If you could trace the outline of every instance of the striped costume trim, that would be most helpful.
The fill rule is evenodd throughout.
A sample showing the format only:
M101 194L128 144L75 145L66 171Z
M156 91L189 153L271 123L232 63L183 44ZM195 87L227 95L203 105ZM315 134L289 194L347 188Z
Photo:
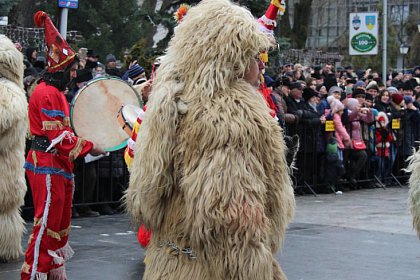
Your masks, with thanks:
M62 130L64 127L62 123L63 122L57 121L43 121L42 124L43 125L42 130Z
M68 173L61 169L56 168L52 167L36 167L32 164L29 162L25 162L24 168L34 173L38 174L49 175L47 174L55 175L59 175L65 177L65 178L70 180L74 178L74 176L72 173Z
M38 264L39 253L40 249L40 245L45 229L47 225L49 210L50 205L51 201L51 179L50 174L47 174L46 179L47 198L46 199L41 225L38 235L35 242L34 251L34 259L31 274L30 280L39 279L47 279L47 275L48 274L44 273L37 272Z
M53 118L59 116L63 118L67 117L66 116L64 112L60 110L48 110L44 108L42 108L41 111L46 115L49 117Z

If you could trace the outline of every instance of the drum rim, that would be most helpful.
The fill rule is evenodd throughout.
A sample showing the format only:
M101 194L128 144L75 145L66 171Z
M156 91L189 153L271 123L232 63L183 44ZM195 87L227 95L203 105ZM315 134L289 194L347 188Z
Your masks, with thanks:
M142 107L142 102L140 97L136 90L126 81L120 78L112 76L107 76L103 77L98 77L93 79L89 81L81 88L77 91L73 99L70 104L70 124L73 131L77 137L77 133L74 127L73 122L73 113L74 109L73 109L78 97L79 97L82 91L89 86L99 81L104 80L117 80L123 82L129 86L132 90L137 98L140 108ZM126 140L119 144L115 146L108 148L105 149L106 152L111 152L119 150L127 146L128 141L130 137L129 136Z

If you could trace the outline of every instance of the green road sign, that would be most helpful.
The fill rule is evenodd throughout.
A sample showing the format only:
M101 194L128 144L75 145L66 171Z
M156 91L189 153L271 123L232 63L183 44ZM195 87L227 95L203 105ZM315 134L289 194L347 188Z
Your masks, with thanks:
M351 42L351 44L352 48L359 52L368 52L375 48L377 44L377 40L376 39L372 34L364 32L361 32L352 37Z

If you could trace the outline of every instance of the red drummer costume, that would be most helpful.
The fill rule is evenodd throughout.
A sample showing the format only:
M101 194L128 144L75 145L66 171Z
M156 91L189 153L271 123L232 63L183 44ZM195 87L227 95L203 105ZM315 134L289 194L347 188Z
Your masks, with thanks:
M45 26L46 40L48 47L48 73L34 91L29 102L29 110L30 132L33 137L33 143L27 157L25 165L27 175L32 192L35 210L34 227L29 239L24 262L21 273L21 279L67 279L64 264L74 253L68 243L70 229L71 209L73 190L73 160L78 157L84 157L93 147L93 143L75 136L69 125L69 107L64 94L60 90L65 78L70 73L63 71L73 64L75 54L58 32L47 15L43 12L37 12L34 17L36 26Z

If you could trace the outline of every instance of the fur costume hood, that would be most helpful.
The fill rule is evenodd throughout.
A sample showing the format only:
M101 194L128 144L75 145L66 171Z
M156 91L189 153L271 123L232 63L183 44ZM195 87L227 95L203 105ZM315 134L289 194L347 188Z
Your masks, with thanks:
M0 35L0 77L3 77L15 83L23 89L23 82L22 84L24 68L23 67L23 54L19 51L18 51L13 43L9 38L4 35Z
M258 24L249 11L226 0L205 0L191 9L177 28L156 75L146 113L138 134L130 177L130 183L125 195L125 202L134 222L143 224L153 232L147 251L144 279L200 279L204 280L235 279L286 279L274 258L283 241L287 225L294 213L295 202L285 155L285 145L281 129L272 117L263 97L243 77L252 60L271 44L270 39L258 29ZM168 253L171 248L183 253L174 254Z

